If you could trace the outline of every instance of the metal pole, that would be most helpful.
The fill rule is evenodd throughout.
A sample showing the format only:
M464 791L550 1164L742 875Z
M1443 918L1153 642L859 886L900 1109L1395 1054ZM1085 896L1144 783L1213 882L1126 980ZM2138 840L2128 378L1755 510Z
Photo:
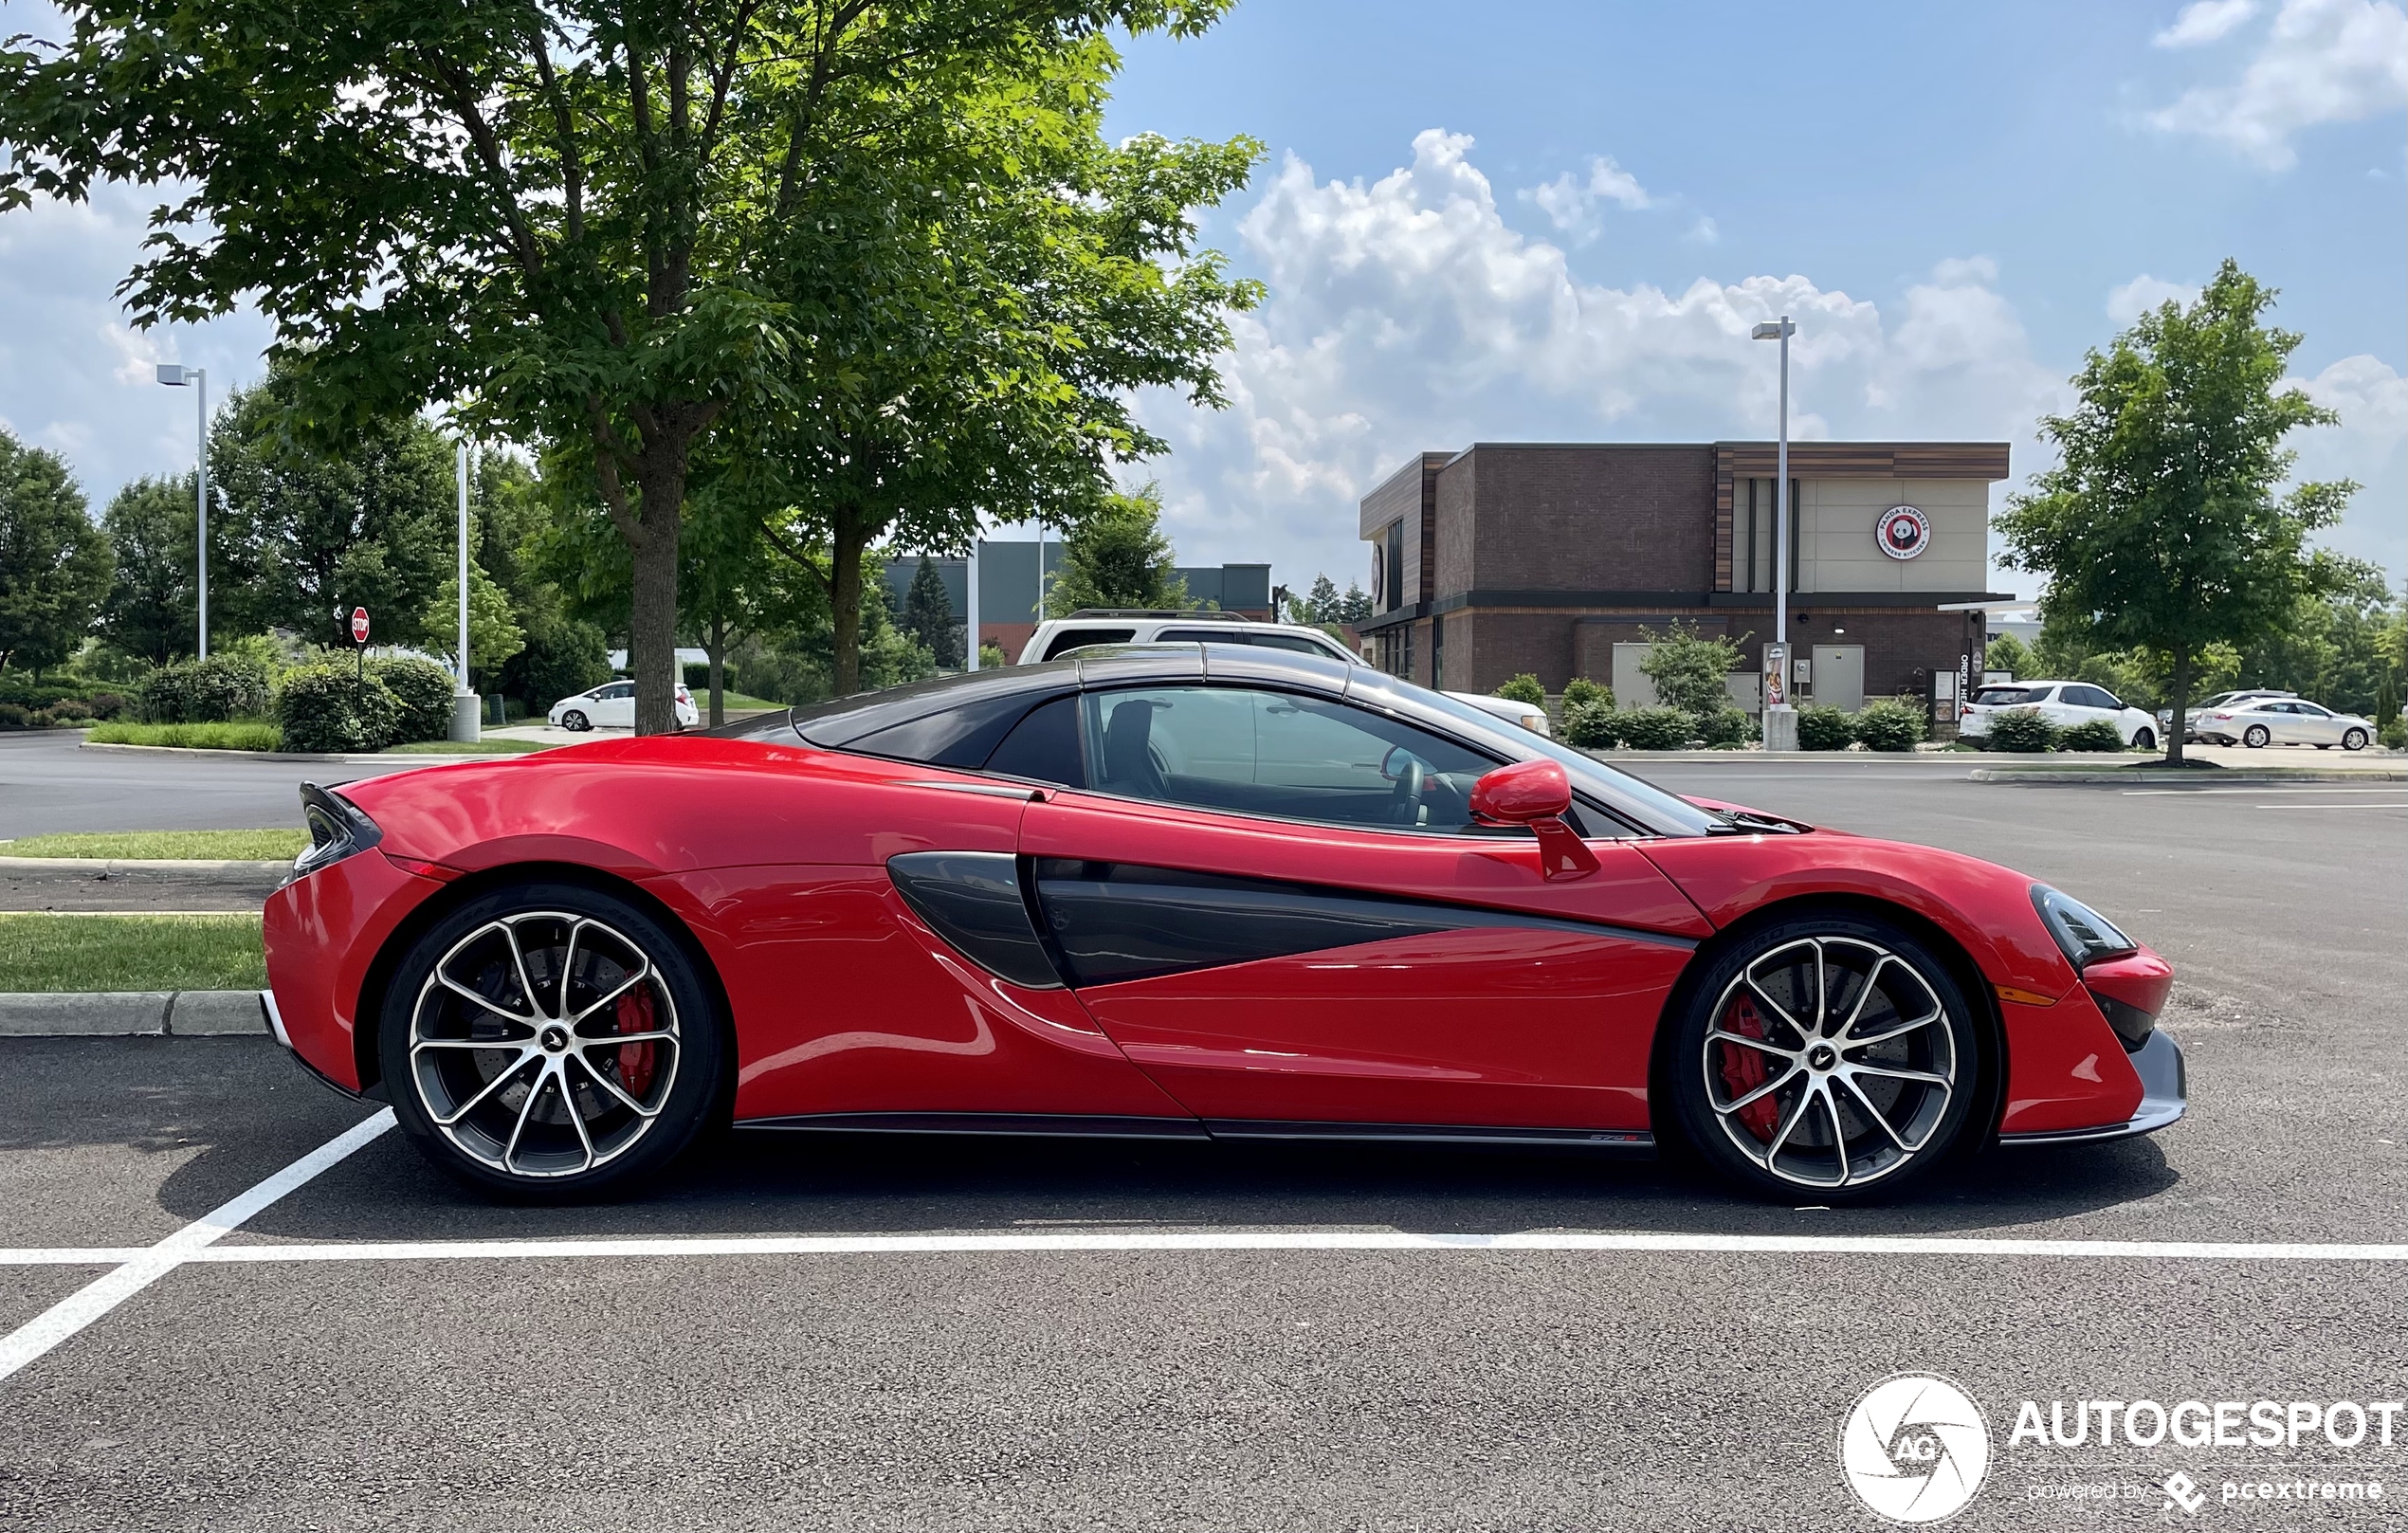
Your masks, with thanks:
M468 489L469 449L465 438L457 445L456 466L458 525L458 631L457 676L459 696L470 693L469 665L469 615Z
M966 645L965 670L975 672L980 668L979 622L980 617L978 539L974 529L965 574L966 600Z
M208 520L207 512L209 490L206 455L208 413L206 370L192 370L197 382L196 402L196 470L198 593L197 650L199 660L208 659Z
M1035 522L1036 534L1036 604L1033 610L1033 620L1040 624L1044 621L1043 604L1045 590L1044 571L1045 540L1043 522L1040 517Z
M1790 568L1789 497L1787 463L1788 442L1788 404L1789 338L1794 327L1785 314L1780 319L1779 435L1777 479L1777 548L1775 552L1776 641L1786 648L1787 587ZM1783 689L1786 695L1788 680L1785 676Z

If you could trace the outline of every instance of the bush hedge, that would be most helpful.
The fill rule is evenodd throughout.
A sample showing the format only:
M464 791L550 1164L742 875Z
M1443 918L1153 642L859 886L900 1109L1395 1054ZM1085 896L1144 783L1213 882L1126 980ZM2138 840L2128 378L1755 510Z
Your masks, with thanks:
M1567 717L1574 708L1593 704L1602 704L1609 708L1614 706L1614 698L1611 690L1585 677L1576 677L1567 683L1562 694L1562 705Z
M2055 747L2058 732L2036 708L2016 708L1991 716L1988 722L1987 737L1990 747L2001 751L2029 754L2043 753Z
M1560 733L1565 742L1580 749L1607 749L1621 743L1620 714L1611 704L1589 702L1576 704L1567 702Z
M1685 710L1658 705L1617 711L1621 743L1629 748L1646 750L1676 750L1685 747L1695 737L1696 718Z
M1737 746L1759 738L1760 730L1755 718L1736 707L1726 707L1695 719L1696 733L1708 746L1722 748Z
M225 722L165 724L122 722L97 724L87 738L90 742L246 751L275 751L282 748L282 731L274 724L255 722Z
M1497 688L1496 696L1520 702L1543 709L1545 703L1545 691L1533 673L1520 673Z
M2408 714L2397 715L2381 725L2379 734L2380 743L2393 750L2408 749Z
M2062 731L2056 739L2054 748L2061 751L2096 752L2120 752L2126 748L2121 733L2114 723L2105 720L2089 720Z
M167 723L220 722L259 719L267 713L270 703L270 676L266 666L253 656L228 653L204 660L180 661L159 668L142 681L137 690L139 713L146 721Z
M1811 705L1798 709L1797 721L1799 748L1811 751L1833 751L1846 749L1854 739L1854 723L1849 715L1833 706Z
M448 737L455 680L445 667L421 658L404 656L368 660L365 671L391 693L396 704L395 736L389 743L441 739Z
M1856 739L1871 751L1910 752L1925 734L1925 714L1916 703L1897 699L1878 699L1865 705L1853 719L1853 732Z
M277 690L276 704L285 748L292 751L343 753L374 752L397 741L395 732L402 711L400 703L376 675L357 676L353 666L333 663L298 667L286 673Z

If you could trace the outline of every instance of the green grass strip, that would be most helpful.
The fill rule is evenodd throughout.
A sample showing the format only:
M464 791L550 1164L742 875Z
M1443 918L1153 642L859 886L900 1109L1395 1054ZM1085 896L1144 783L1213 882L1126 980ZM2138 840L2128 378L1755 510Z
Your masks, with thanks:
M199 723L157 724L124 722L105 722L95 725L86 737L87 742L216 750L270 752L282 749L282 732L278 725L266 723Z
M167 830L56 834L0 841L0 857L259 861L287 861L310 843L307 831L299 828L213 830Z
M483 739L477 742L467 743L438 740L412 742L387 747L383 754L475 755L522 754L555 748L556 742L505 737Z
M0 993L259 989L266 983L260 917L253 915L137 915L0 913Z

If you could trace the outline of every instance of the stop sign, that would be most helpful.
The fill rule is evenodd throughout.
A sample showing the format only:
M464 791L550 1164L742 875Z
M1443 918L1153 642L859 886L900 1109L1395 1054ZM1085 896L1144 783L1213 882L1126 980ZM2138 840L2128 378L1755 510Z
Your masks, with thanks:
M356 644L365 645L370 631L370 616L365 607L355 607L349 620L350 631Z

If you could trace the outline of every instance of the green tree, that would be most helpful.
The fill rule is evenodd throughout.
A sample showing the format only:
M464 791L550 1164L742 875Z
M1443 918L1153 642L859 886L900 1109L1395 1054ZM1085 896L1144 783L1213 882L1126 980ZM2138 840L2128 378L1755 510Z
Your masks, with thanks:
M2031 651L2014 633L2003 633L1988 642L1984 657L1985 669L2004 671L2018 677L2033 675Z
M473 560L469 567L468 657L471 684L482 692L501 667L525 648L526 633L517 621L507 593ZM456 573L444 580L421 618L421 626L431 637L429 647L455 659L458 643L458 580Z
M1108 495L1104 506L1065 540L1063 563L1047 596L1047 615L1060 617L1085 608L1186 609L1192 606L1184 581L1177 575L1174 550L1158 526L1160 504L1158 485L1150 483L1136 493Z
M955 615L939 571L929 557L922 554L905 596L901 626L930 651L939 668L957 669L964 665L966 647L963 635L957 630Z
M1226 0L710 0L621 8L599 0L290 6L254 13L178 0L66 0L64 34L0 50L0 210L36 194L85 197L95 180L174 185L176 200L157 210L144 258L125 283L136 324L201 319L252 302L276 327L275 350L307 384L288 422L300 432L335 439L360 421L446 399L481 433L575 447L585 488L629 552L638 729L674 729L672 693L680 550L688 474L719 431L815 402L815 389L850 406L833 436L900 400L847 364L921 327L877 283L844 285L908 247L924 220L878 195L912 185L916 173L973 104L1042 89L1115 27L1189 35L1210 26ZM850 654L853 595L840 603L840 654ZM931 194L956 190L936 173L916 174ZM1085 207L1090 187L1064 188L1065 201Z
M2294 457L2280 445L2290 430L2337 418L2281 381L2300 337L2260 322L2275 295L2229 261L2188 308L2171 300L2117 337L2105 354L2092 350L2073 382L2081 397L2071 414L2045 418L2042 432L2062 457L1998 519L2009 566L2046 575L2045 617L2085 631L2102 648L2150 649L2168 658L2167 703L2179 716L2190 702L2202 650L2216 641L2246 647L2287 622L2300 598L2337 587L2342 573L2330 556L2307 549L2308 534L2335 522L2356 486L2345 482L2301 484L2277 497ZM2168 760L2182 760L2182 729L2166 730Z
M1348 589L1340 601L1337 621L1344 625L1358 625L1368 620L1373 614L1372 597L1356 582L1350 582Z
M302 380L294 365L278 363L260 385L233 392L211 426L209 444L212 489L223 493L210 517L211 629L238 634L283 627L320 644L337 638L336 611L367 606L378 642L448 646L454 625L429 626L424 620L438 587L457 567L454 447L420 417L408 413L358 417L337 446L319 446L289 429L292 413L302 407Z
M1341 599L1330 576L1318 573L1304 598L1289 597L1287 620L1301 624L1319 626L1338 622Z
M108 592L113 564L110 540L89 519L85 499L61 456L46 449L27 447L0 427L0 671L16 663L38 672L73 657L87 633L97 608Z
M726 660L731 649L752 636L809 624L826 611L821 594L770 550L758 520L743 506L707 497L685 523L680 580L684 596L682 630L704 650L707 664L708 721L713 727L724 722Z
M1699 717L1713 715L1732 705L1725 679L1744 658L1740 645L1726 638L1705 638L1694 626L1675 622L1663 631L1647 631L1650 648L1638 667L1653 683L1660 703Z
M197 635L196 504L193 476L163 479L141 478L121 486L105 511L101 525L113 550L113 576L96 625L103 640L119 653L162 666L194 651Z

